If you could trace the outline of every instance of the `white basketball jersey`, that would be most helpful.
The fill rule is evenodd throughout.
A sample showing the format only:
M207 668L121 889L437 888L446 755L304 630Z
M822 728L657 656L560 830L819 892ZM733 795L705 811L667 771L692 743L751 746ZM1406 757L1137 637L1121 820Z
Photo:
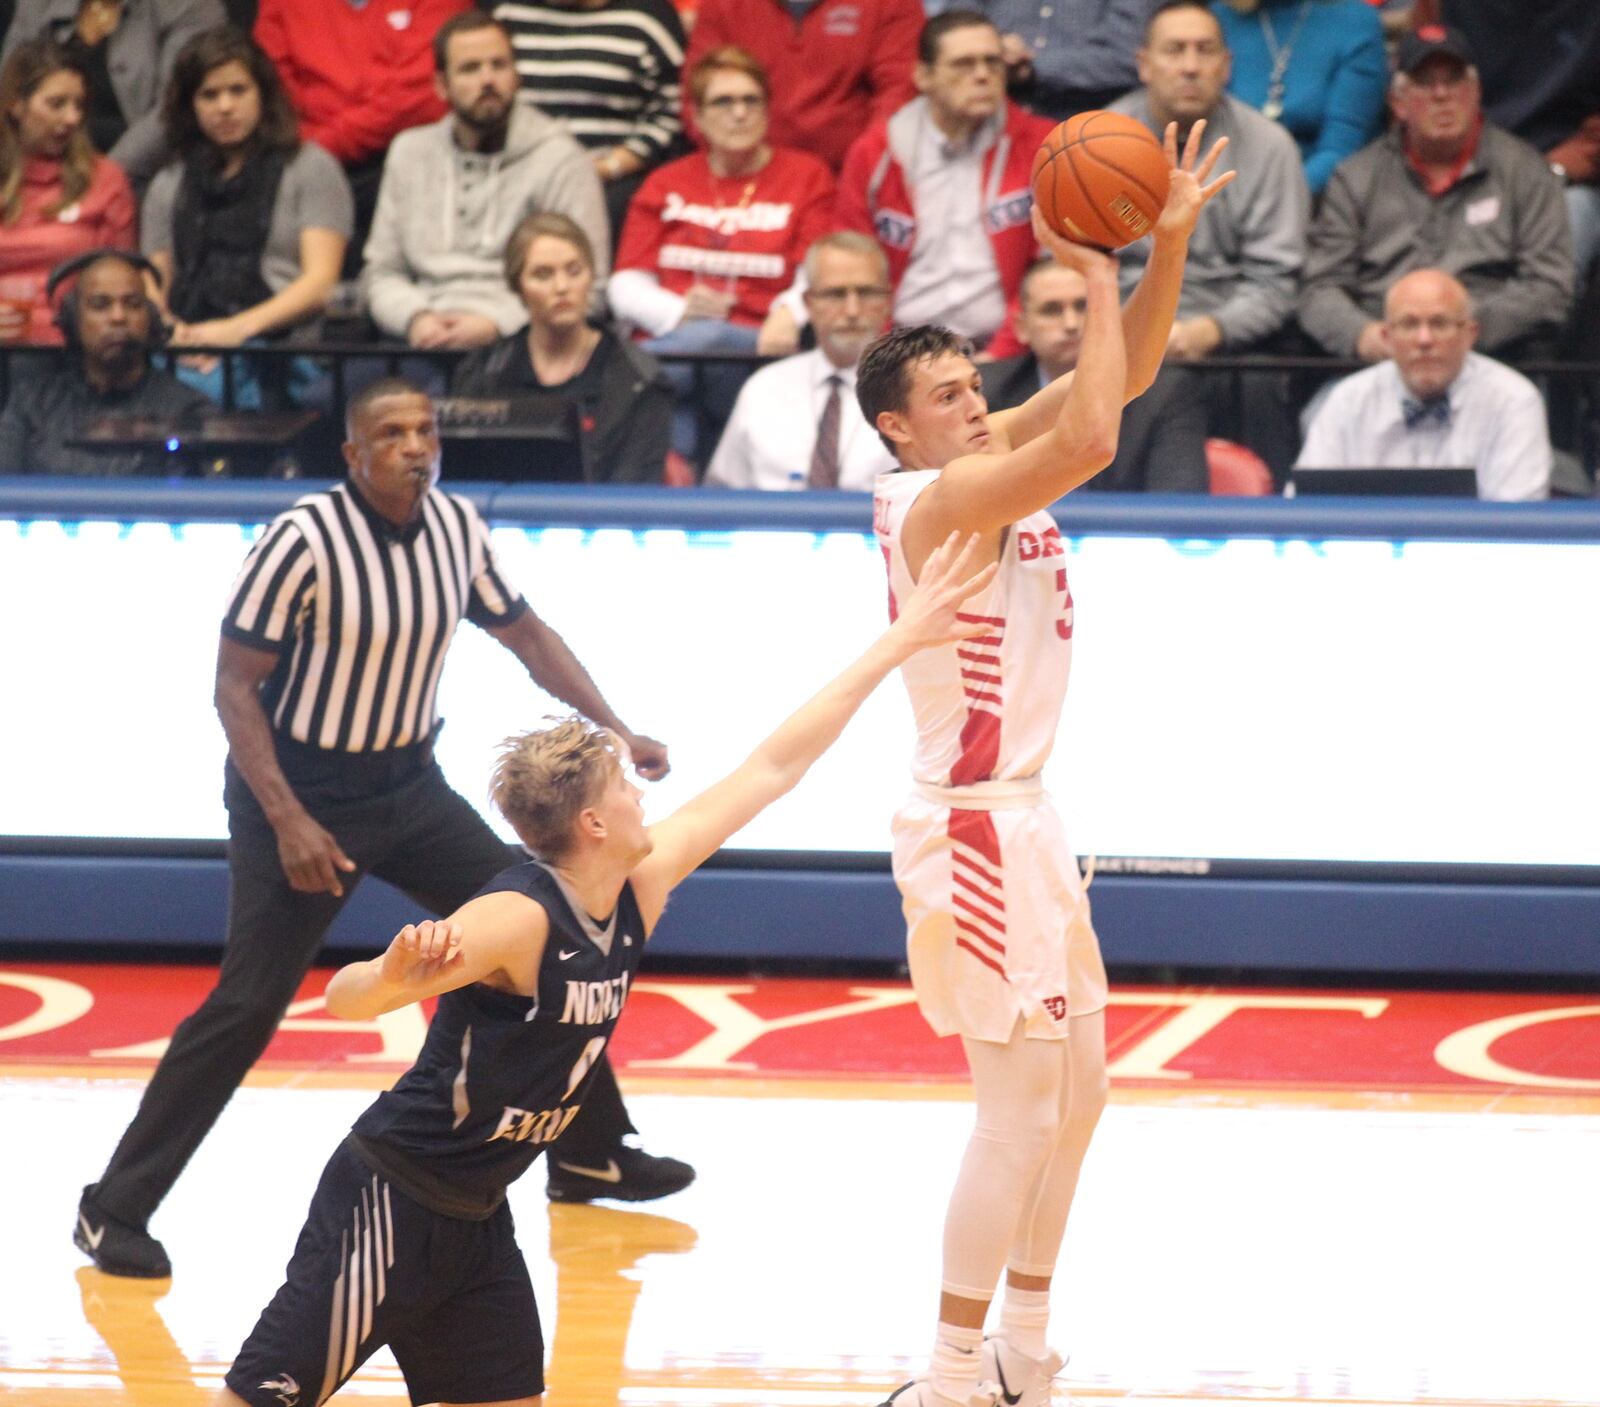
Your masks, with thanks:
M913 774L916 781L937 786L961 786L987 780L1011 780L1038 775L1051 752L1069 679L1074 608L1067 580L1065 550L1053 518L1041 510L1011 526L1005 535L998 574L985 592L966 601L961 618L987 628L969 640L920 652L901 666L918 728ZM917 496L938 478L938 470L881 473L875 485L874 528L888 567L891 618L915 586L903 551L902 526Z

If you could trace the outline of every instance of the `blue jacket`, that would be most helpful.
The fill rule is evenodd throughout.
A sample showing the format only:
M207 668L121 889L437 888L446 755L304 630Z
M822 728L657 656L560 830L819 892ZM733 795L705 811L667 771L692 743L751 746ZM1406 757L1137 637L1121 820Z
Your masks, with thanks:
M1381 130L1389 75L1381 24L1377 11L1363 0L1264 0L1257 14L1242 15L1220 1L1212 5L1232 55L1231 94L1259 110L1267 100L1272 58L1261 16L1266 15L1279 46L1291 45L1291 56L1286 70L1281 121L1299 145L1311 194L1319 195L1338 163L1373 140Z

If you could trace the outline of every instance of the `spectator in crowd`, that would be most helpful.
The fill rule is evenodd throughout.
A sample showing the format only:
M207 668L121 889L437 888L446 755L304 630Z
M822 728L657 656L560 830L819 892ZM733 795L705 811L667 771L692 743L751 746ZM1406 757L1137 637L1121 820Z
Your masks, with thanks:
M516 0L494 5L494 13L511 33L522 90L541 110L558 121L590 152L605 189L608 218L614 239L620 233L629 203L647 173L675 154L682 139L680 108L685 39L682 23L669 0Z
M1031 164L1037 148L1054 124L1006 101L1001 36L991 21L973 10L950 10L927 22L920 35L915 80L921 95L862 134L851 147L840 183L837 224L876 236L888 254L895 289L893 320L896 325L938 324L983 345L999 328L1037 249L1031 225Z
M1421 269L1403 276L1387 292L1381 334L1389 357L1334 384L1314 413L1297 463L1314 467L1475 467L1480 498L1500 501L1547 498L1553 462L1545 406L1537 388L1518 372L1472 350L1479 331L1467 287L1444 270Z
M432 46L443 22L472 7L472 0L261 0L253 34L278 69L300 121L302 136L330 153L344 166L355 200L355 229L343 273L354 278L361 250L372 221L387 149L402 131L438 120L447 109L435 81Z
M197 36L179 53L164 104L168 143L178 159L152 180L142 211L142 248L162 276L175 345L229 347L285 335L316 321L336 284L354 219L350 190L338 162L315 143L300 141L295 116L271 61L244 31L226 25ZM236 366L236 402L250 407L261 403L256 369L248 362ZM187 373L191 383L220 399L220 372L211 356Z
M732 45L752 55L770 78L771 136L776 145L811 153L838 173L852 139L875 121L887 118L915 95L912 79L918 32L925 18L920 0L702 0L691 31L686 67L690 71L712 51ZM686 103L686 119L696 118L691 95Z
M585 230L603 275L608 235L603 195L593 162L574 139L535 107L517 100L517 80L510 37L495 19L472 9L447 21L435 37L436 87L451 109L442 120L401 134L391 146L365 257L364 282L370 314L382 332L422 349L481 347L519 330L528 319L522 299L507 287L503 270L505 249L512 231L529 214L547 210L566 214Z
M1058 122L1083 111L1103 108L1137 85L1135 56L1155 0L964 0L928 0L926 8L930 18L958 5L983 13L1000 30L1011 96L1031 109Z
M1457 276L1472 296L1484 350L1503 356L1526 355L1552 345L1565 323L1574 290L1570 237L1560 183L1533 147L1482 118L1478 75L1465 40L1455 31L1437 27L1402 38L1390 98L1394 129L1338 166L1326 190L1310 238L1298 312L1305 331L1328 352L1375 362L1389 355L1382 323L1383 298L1389 285L1413 269L1435 267Z
M175 421L195 416L211 406L204 396L150 365L150 353L162 333L159 312L147 296L144 278L149 265L138 255L114 251L92 252L62 264L50 280L52 288L80 268L75 288L61 300L60 319L69 351L64 363L28 367L14 382L0 422L0 475L29 473L101 477L150 476L171 472L166 454L136 449L92 449L67 443L82 436L95 418L108 414L152 416Z
M1295 282L1303 260L1310 202L1298 151L1284 129L1224 91L1230 68L1229 53L1218 17L1199 0L1164 0L1151 20L1138 62L1143 89L1120 100L1113 109L1136 117L1159 137L1169 123L1177 123L1180 149L1194 123L1204 119L1207 146L1224 137L1230 142L1223 163L1238 170L1238 177L1205 206L1191 240L1179 310L1168 345L1171 359L1196 361L1216 351L1234 353L1256 348L1286 325L1294 308ZM1119 251L1124 294L1136 286L1148 256L1148 242L1138 241Z
M95 151L86 131L87 82L79 62L51 39L31 39L16 46L0 67L0 341L61 342L44 290L49 270L65 259L98 247L132 247L135 242L136 204L123 169Z
M1232 62L1229 93L1285 127L1298 144L1312 195L1320 194L1338 164L1380 134L1389 74L1381 19L1368 0L1227 0L1214 6Z
M15 16L5 40L6 55L24 39L46 36L54 39L76 57L88 83L87 133L94 146L121 166L133 186L141 189L168 158L160 110L161 98L179 51L195 35L226 22L221 0L156 0L149 4L131 0L18 0Z
M509 399L513 418L566 418L573 409L579 433L578 453L585 482L661 483L668 449L674 394L658 363L637 347L587 317L596 276L595 254L587 234L568 217L553 212L528 216L512 234L505 255L505 281L527 309L528 326L470 355L457 368L451 390L458 396Z
M1600 7L1591 0L1545 0L1528 14L1528 32L1518 34L1519 42L1507 42L1506 0L1418 0L1415 12L1416 25L1446 23L1460 30L1480 68L1484 107L1489 120L1540 149L1563 182L1573 240L1574 263L1579 280L1594 279L1596 258L1600 256Z
M884 331L890 299L887 259L876 241L855 231L842 231L823 236L808 248L804 265L807 308L817 347L761 368L744 384L706 475L707 485L768 490L835 488L870 491L878 473L894 469L896 463L861 413L855 394L856 365L867 345Z
M769 142L767 114L770 89L765 69L744 50L730 47L709 51L690 70L689 87L706 148L660 167L646 179L630 208L608 294L615 314L648 336L644 349L665 356L681 353L787 353L795 347L796 317L773 301L792 286L808 246L829 228L834 189L832 174L818 158ZM748 368L723 364L694 369L681 363L667 368L681 399L674 423L673 448L696 461L701 439L696 404L717 425L726 420Z
M1153 386L1124 409L1117 453L1109 467L1089 480L1085 488L1118 491L1208 492L1205 446L1207 423L1205 396L1192 371L1169 363L1160 371ZM1016 357L985 363L980 370L990 412L1013 409L1076 367L1087 308L1087 283L1081 274L1047 258L1032 266L1023 281L1015 324L1016 337L1027 350Z

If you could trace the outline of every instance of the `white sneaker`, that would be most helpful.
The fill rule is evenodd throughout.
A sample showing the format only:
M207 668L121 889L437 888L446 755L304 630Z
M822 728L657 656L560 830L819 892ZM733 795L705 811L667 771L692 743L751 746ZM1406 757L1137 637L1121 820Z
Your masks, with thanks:
M1000 1385L999 1407L1053 1407L1068 1407L1068 1398L1052 1398L1052 1381L1064 1366L1065 1358L1059 1353L1051 1349L1041 1358L1034 1358L1013 1347L1002 1337L986 1337L983 1346L983 1373Z
M1001 1399L1001 1389L994 1381L982 1380L964 1402L936 1392L926 1377L920 1377L905 1384L890 1395L879 1407L997 1407Z

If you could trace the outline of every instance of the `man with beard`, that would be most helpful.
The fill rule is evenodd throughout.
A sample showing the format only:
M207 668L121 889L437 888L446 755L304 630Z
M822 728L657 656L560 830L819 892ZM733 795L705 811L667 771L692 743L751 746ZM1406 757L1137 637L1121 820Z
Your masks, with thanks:
M90 449L72 445L97 417L107 414L152 416L167 420L196 416L214 407L203 395L150 365L150 350L159 331L156 311L146 294L142 270L149 265L136 255L107 250L74 259L51 273L51 288L81 267L75 290L63 300L58 321L66 338L68 361L16 379L0 422L0 473L119 477L160 475L174 471L165 453L129 448Z
M485 523L469 501L437 490L441 448L433 405L413 384L388 377L354 395L347 410L346 481L303 497L269 524L248 555L230 593L221 628L214 697L228 745L223 794L229 817L229 915L220 979L201 1006L178 1026L101 1178L83 1189L74 1241L107 1274L155 1279L172 1273L166 1251L147 1223L276 1031L330 925L365 874L383 878L433 913L453 912L500 870L522 860L449 785L434 757L439 674L457 626L465 618L515 655L537 686L617 735L640 776L656 780L669 770L665 746L625 728L559 634L545 624L499 570ZM632 1131L608 1061L600 1059L580 1116L564 1132L548 1188L558 1200L645 1200L679 1190L694 1178L690 1167L621 1142Z
M595 288L604 288L609 232L601 181L586 151L552 119L517 98L518 82L511 40L502 25L474 9L453 17L440 28L434 43L437 91L451 109L441 121L400 134L389 151L365 257L364 282L370 314L381 330L420 349L463 349L485 345L526 325L526 308L504 281L502 260L511 232L528 215L547 211L567 215L585 231L597 257Z
M816 335L817 348L781 360L758 371L744 384L707 473L708 486L763 489L843 488L870 491L878 473L892 469L895 463L864 419L855 396L856 365L865 347L883 331L891 294L887 259L875 239L845 230L816 239L807 252L805 304Z

